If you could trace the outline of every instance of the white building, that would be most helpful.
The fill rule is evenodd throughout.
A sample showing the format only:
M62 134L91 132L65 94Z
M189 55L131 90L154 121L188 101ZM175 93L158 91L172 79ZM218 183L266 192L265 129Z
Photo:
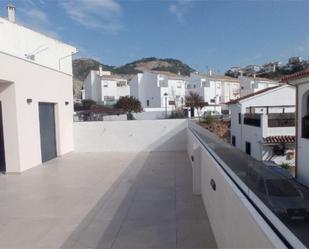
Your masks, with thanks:
M84 88L85 92L84 97L86 99L91 99L101 104L107 105L111 105L115 104L120 97L129 96L130 94L130 88L127 82L127 79L118 75L112 75L110 71L103 71L101 66L98 71L94 70L91 70L88 75L84 81Z
M135 76L129 83L130 87L130 94L137 98L141 101L143 107L148 108L176 108L181 107L185 105L185 92L186 78L182 76L168 72L146 71L144 73L140 73Z
M283 80L283 81L296 86L297 106L297 110L296 115L297 119L296 138L296 176L297 180L308 187L309 187L309 125L309 69L286 77Z
M245 75L250 76L255 74L261 71L262 67L258 65L249 65L244 68L242 70Z
M236 147L250 155L258 160L272 161L279 164L287 162L287 163L294 164L295 125L295 87L286 84L262 90L230 102L231 116L231 143Z
M76 52L76 48L22 26L15 23L15 8L11 4L8 8L10 13L9 20L0 17L0 99L1 103L0 128L0 158L1 170L10 173L20 172L40 164L55 157L63 155L73 150L73 109L72 54Z
M248 95L270 87L278 86L280 84L277 82L269 79L258 77L249 77L241 76L239 77L240 85L240 97Z

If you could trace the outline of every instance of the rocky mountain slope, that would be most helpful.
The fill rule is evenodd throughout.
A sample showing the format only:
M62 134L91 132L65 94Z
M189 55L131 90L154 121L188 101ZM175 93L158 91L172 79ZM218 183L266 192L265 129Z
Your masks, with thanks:
M118 74L123 75L129 79L133 77L136 74L148 70L164 71L166 72L179 73L183 75L188 75L195 70L191 68L191 67L179 60L169 58L163 59L153 57L145 58L131 62L122 66L116 67L103 64L100 62L93 59L87 58L82 58L73 60L74 94L75 98L79 96L83 81L87 76L90 70L98 70L100 64L104 70L110 71L114 74Z

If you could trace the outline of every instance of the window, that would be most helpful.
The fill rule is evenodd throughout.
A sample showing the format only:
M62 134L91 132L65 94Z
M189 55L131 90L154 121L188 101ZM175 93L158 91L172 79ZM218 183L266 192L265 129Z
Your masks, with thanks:
M103 82L103 87L106 87L104 88L108 87L108 83L107 82Z
M241 113L238 113L238 123L241 124Z
M245 144L246 148L246 153L249 155L251 155L251 143L246 141L246 146Z
M177 88L182 88L182 83L181 82L177 82Z
M147 107L151 106L150 105L150 101L148 99L147 101Z
M241 90L244 90L244 88L245 87L241 86Z
M232 139L232 145L235 146L236 146L236 138L233 134Z
M116 87L125 87L126 85L126 81L118 81L116 85L118 86Z

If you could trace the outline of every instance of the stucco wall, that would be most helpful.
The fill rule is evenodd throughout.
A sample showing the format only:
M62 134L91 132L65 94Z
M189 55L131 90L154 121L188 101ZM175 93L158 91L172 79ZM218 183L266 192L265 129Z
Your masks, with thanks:
M2 104L3 112L4 134L6 156L7 172L20 172L37 165L41 164L41 153L38 106L38 102L49 102L55 104L56 133L57 147L57 154L62 155L73 150L73 106L72 77L68 75L15 57L0 53L0 64L3 68L0 72L0 80L4 81L11 82L10 86L2 91L0 96L4 98ZM26 100L32 98L32 103L28 104ZM66 100L69 104L65 105Z
M298 88L298 98L297 102L298 108L298 129L297 160L297 179L303 184L309 187L309 163L308 165L309 159L309 139L303 138L302 137L302 118L305 114L306 111L304 111L305 107L306 107L303 100L303 95L307 93L309 90L309 77L307 80L308 83L299 85Z
M200 178L201 188L200 187L202 197L218 247L219 248L286 248L266 223L228 177L209 153L188 129L187 147L189 158L196 151L200 150L201 156L194 158L195 167L200 163L201 171ZM216 184L216 190L214 191L210 184L212 178Z
M35 62L45 66L50 67L54 69L59 70L68 74L72 74L72 53L76 52L75 48L69 45L40 33L37 32L15 23L13 23L3 18L0 18L0 37L1 51L8 53L21 58L25 58L25 54L35 54Z
M176 120L142 120L128 121L98 122L82 122L74 123L74 143L75 151L82 152L122 152L157 151L186 151L186 135L187 119L178 119Z

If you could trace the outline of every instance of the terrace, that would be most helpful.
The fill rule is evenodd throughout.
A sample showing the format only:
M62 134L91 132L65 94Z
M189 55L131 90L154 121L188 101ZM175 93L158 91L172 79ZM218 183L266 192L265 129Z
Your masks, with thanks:
M27 171L20 175L0 175L0 182L0 248L228 248L301 248L309 245L307 237L308 227L305 222L295 223L285 217L279 219L276 212L269 203L261 201L262 195L249 180L248 173L260 168L261 164L192 122L184 119L176 120L93 122L78 122L74 124L75 152Z

